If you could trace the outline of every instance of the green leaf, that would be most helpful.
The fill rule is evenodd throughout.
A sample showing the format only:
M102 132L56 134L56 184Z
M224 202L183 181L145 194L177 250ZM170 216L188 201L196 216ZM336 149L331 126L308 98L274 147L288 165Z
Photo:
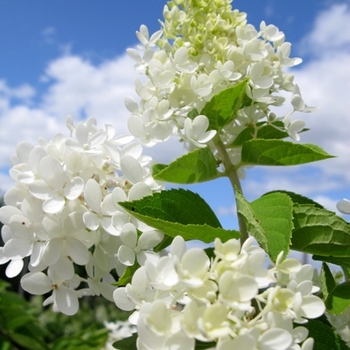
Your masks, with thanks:
M209 146L204 148L200 148L188 153L166 166L162 165L156 165L152 168L154 180L158 180L172 183L185 184L190 184L212 180L221 176L221 175L217 170L217 164L214 156Z
M165 164L154 164L152 167L152 174L154 178L156 175L167 167L169 166Z
M256 200L251 203L251 206L255 214L255 216L259 221L267 241L268 253L272 261L275 262L278 255L283 250L285 258L288 254L293 226L292 214L293 208L293 202L287 194L275 192L265 195Z
M292 235L292 244L291 249L321 256L325 256L346 258L350 257L350 225L343 219L332 212L324 209L316 208L312 205L299 205L295 204L293 209L294 223L294 229Z
M126 338L120 340L115 342L111 345L114 345L112 346L119 350L137 350L136 342L138 337L137 334L134 334L133 336Z
M33 321L33 317L31 315L23 314L15 316L13 315L11 318L7 323L7 328L10 330L14 330Z
M329 293L336 287L336 283L334 277L327 264L323 262L320 276L321 284L321 288L324 300L328 298Z
M208 117L209 121L209 125L208 130L213 129L219 131L224 127L230 122L236 118L238 110L242 108L244 102L246 87L248 80L247 79L234 86L222 91L216 95L208 102L205 105L201 111L200 114Z
M335 315L338 315L345 311L350 305L350 280L335 286L329 293L327 298L325 302L326 307L328 312Z
M263 195L266 195L272 193L283 193L289 196L295 205L296 204L306 204L314 206L321 209L324 209L324 207L320 204L307 197L297 194L293 192L282 190L278 190L274 191L268 192L267 193Z
M137 348L136 346L137 336L135 333L133 336L123 339L113 343L113 345L116 349L121 350L136 350ZM209 349L215 347L217 343L213 342L203 342L196 340L195 345L195 350L202 350Z
M328 325L324 323L319 320L310 320L305 324L302 325L307 328L309 332L308 336L314 338L314 345L313 350L349 350L346 344L334 330Z
M187 117L188 117L193 120L194 118L195 120L195 116L196 118L199 114L198 110L195 108L193 109L188 113Z
M287 132L276 129L276 127L283 128L284 126L283 121L276 121L270 124L265 124L266 122L257 123L258 130L255 138L260 139L281 139L285 138L289 136ZM254 138L255 130L254 126L248 126L239 133L235 139L228 147L235 147L242 146L246 142ZM265 126L259 127L264 124Z
M206 224L213 227L221 227L221 225L215 214L207 203L196 193L181 188L179 189L175 189L165 190L143 198L139 200L127 202L117 203L128 210L134 215L139 215L151 217L165 221L184 224Z
M290 165L296 165L308 163L326 159L333 157L316 145L308 144L299 144L287 141L281 140L253 139L244 143L242 149L242 163L253 165L261 165L274 166L281 165L285 166Z
M281 251L284 251L284 256L288 255L291 233L293 228L292 213L293 204L290 198L285 194L276 192L265 195L249 204L249 202L238 192L236 196L237 199L238 213L244 217L250 234L258 241L261 246L269 255L272 261L275 262L278 255Z
M18 333L14 333L10 335L13 340L14 340L16 344L21 345L24 349L33 350L45 350L49 349L47 347L42 345L39 341L34 338L34 336L29 336L22 334Z
M199 195L188 190L180 189L173 189L165 191L148 196L136 201L118 203L125 209L134 216L149 225L162 231L167 235L173 237L180 235L186 240L200 240L207 243L211 243L216 237L220 237L224 241L233 238L238 238L240 234L236 231L222 229L219 221L210 207Z
M204 342L197 340L196 339L195 345L195 349L193 350L202 350L215 348L217 344L216 342Z
M260 224L260 222L257 218L250 204L242 194L237 189L236 193L236 197L237 211L239 216L241 216L246 223L248 231L258 242L263 249L268 253L268 242L263 229Z
M131 282L133 276L136 271L140 266L136 263L132 266L128 266L125 270L123 275L119 278L117 282L112 283L112 285L117 286L124 286Z
M348 257L343 258L341 257L323 256L318 255L314 255L313 254L312 259L318 261L322 261L334 264L334 265L338 265L348 269L350 268L350 258Z

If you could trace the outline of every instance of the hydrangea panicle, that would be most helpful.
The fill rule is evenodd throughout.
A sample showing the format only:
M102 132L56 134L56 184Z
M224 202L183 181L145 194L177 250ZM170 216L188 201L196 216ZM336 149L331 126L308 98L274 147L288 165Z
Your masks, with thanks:
M54 307L65 314L72 315L78 311L78 298L87 295L102 295L111 300L115 287L110 284L116 280L112 276L111 272L117 268L119 275L129 266L135 262L135 254L139 264L144 264L148 256L152 255L151 249L162 240L163 235L140 222L129 215L118 205L119 201L139 199L161 189L162 185L153 180L150 169L152 158L142 155L142 146L134 142L132 136L115 136L114 128L110 124L99 130L94 118L73 125L72 117L67 117L67 126L71 134L68 138L57 134L50 142L40 138L40 145L34 146L24 142L19 143L16 150L16 155L12 157L13 168L9 171L16 184L5 193L5 205L0 210L0 220L4 223L2 234L5 244L1 251L1 263L11 262L6 271L8 277L13 277L19 274L24 266L23 259L29 257L29 273L22 278L22 287L30 293L44 294L52 290L53 294L45 303L53 303ZM78 276L74 271L74 265L86 266L87 276ZM131 235L137 231L141 233L137 245L133 245Z

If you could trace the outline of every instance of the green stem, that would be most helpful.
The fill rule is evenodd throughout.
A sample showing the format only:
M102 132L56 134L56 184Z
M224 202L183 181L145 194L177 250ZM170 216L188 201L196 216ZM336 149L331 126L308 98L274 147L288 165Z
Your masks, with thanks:
M236 168L232 163L229 156L225 146L221 139L219 135L216 135L213 141L215 145L224 166L226 176L228 177L232 186L237 204L236 193L238 192L243 193L242 188ZM241 235L241 243L242 245L249 236L246 224L242 216L237 212L239 227Z

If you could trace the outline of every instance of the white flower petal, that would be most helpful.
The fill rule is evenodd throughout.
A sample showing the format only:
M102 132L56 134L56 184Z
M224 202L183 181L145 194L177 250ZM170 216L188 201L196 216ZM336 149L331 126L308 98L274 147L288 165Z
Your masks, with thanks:
M344 199L340 201L336 204L338 210L343 213L346 214L350 214L350 201L348 199Z
M125 311L129 311L134 310L135 306L135 304L130 301L127 297L125 287L119 287L121 288L117 288L113 293L113 297L114 301L118 308L119 308Z
M52 239L51 239L46 243L42 257L42 262L44 263L48 266L55 264L59 259L61 255L63 248L63 240L60 238L54 238Z
M120 230L115 228L113 222L113 218L111 217L103 217L101 220L101 226L110 234L114 236L119 236L120 234Z
M136 247L137 239L137 234L136 227L131 223L126 223L123 227L120 234L120 237L123 243L124 244L132 248L134 248Z
M115 206L113 202L114 202L114 200L112 194L108 194L104 199L102 203L101 210L104 215L113 215L117 211Z
M138 241L138 249L142 250L149 249L154 247L162 241L164 237L163 233L157 230L150 230L142 233Z
M12 260L7 267L5 271L5 273L8 278L12 278L17 276L18 275L19 275L23 268L24 264L23 260L22 259L18 259L16 260Z
M88 136L89 132L86 126L83 122L79 122L76 126L75 133L76 138L78 142L82 145L87 144L88 142Z
M94 133L90 139L90 144L91 148L96 148L99 146L106 140L107 136L106 132L102 131L96 131L98 132Z
M41 159L39 166L40 170L40 174L42 178L50 187L58 190L63 188L63 186L65 182L65 174L61 164L54 158L50 156L47 156Z
M12 216L17 215L23 215L22 212L22 211L15 207L11 206L2 206L0 209L0 221L5 225L9 225L9 223L11 219Z
M323 314L325 310L325 306L323 301L319 298L313 295L303 296L302 301L301 309L302 311L302 316L311 319L317 318Z
M124 102L127 109L132 113L137 115L139 112L139 108L138 104L134 98L129 96L127 96L126 98L125 96ZM138 52L134 49L127 49L127 53L136 61L142 62L141 61L141 57Z
M79 197L82 193L84 189L84 182L82 178L78 177L74 177L70 182L68 182L64 189L64 194L67 199L72 200L73 200Z
M64 314L70 316L71 316L77 313L79 306L78 298L75 291L71 290L67 288L60 287L53 292L55 302L56 302L58 310Z
M241 275L235 276L233 272L226 270L221 276L219 280L219 287L221 295L224 300L228 302L236 303L243 303L248 302L255 297L258 292L258 285L254 278L248 275Z
M65 204L65 200L62 195L57 195L53 197L48 199L44 202L42 207L45 213L54 214L58 213L64 206Z
M59 219L55 216L45 216L42 222L42 224L44 229L50 237L61 237L62 230Z
M98 183L93 179L89 179L86 184L84 192L84 198L87 204L90 208L92 210L95 212L99 212L100 210L101 205L102 201L102 196L101 189Z
M120 163L121 169L123 172L128 181L132 183L132 184L136 184L138 182L142 182L143 178L143 171L141 166L139 162L133 157L129 155L125 155L121 157Z
M19 159L21 163L28 163L28 161L29 155L32 150L34 147L33 145L28 142L22 141L18 143L16 147L16 154Z
M10 259L14 259L23 258L30 254L32 249L32 243L31 241L27 239L19 238L14 237L6 242L3 252L4 256Z
M48 276L41 272L36 272L32 273L29 273L23 276L21 280L21 285L24 290L31 294L36 295L41 295L46 293L52 290L52 283Z
M83 220L87 228L88 228L93 231L97 230L100 225L100 220L98 216L94 213L90 212L85 212L83 215Z
M139 182L134 185L133 185L129 191L128 197L130 201L137 200L138 200L144 197L152 194L151 190L149 186L143 182Z
M108 300L113 302L113 292L115 291L116 287L108 283L105 283L101 282L98 284L100 291L100 292L104 298Z
M125 266L130 266L134 265L135 259L135 254L134 250L129 247L125 245L122 245L118 250L118 258L122 264L127 265Z
M203 276L207 273L210 262L208 257L204 251L203 249L198 248L194 248L187 251L186 251L181 260L181 265L182 269L186 271L191 275L197 276L199 277Z
M88 263L89 259L89 254L88 250L84 244L80 241L74 238L69 237L66 241L66 246L67 252L71 258L76 264L81 265L85 265Z
M47 185L45 181L41 180L37 180L30 184L29 188L29 192L35 197L39 199L45 200L52 197L55 192Z
M274 329L270 329L268 330L259 337L260 348L263 350L284 350L289 348L289 347L292 343L293 339L291 334L287 331L283 329L275 328Z
M49 268L54 271L62 280L69 280L73 278L74 274L74 267L72 262L69 258L62 256L61 256L57 262Z

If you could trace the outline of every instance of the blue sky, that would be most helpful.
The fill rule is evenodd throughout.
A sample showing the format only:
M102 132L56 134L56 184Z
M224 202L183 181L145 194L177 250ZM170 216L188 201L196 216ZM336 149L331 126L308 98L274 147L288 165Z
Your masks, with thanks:
M0 188L3 193L12 184L7 174L10 155L14 153L16 143L23 140L36 144L39 135L49 139L59 132L67 134L64 123L67 114L71 114L75 120L92 115L97 118L100 126L105 123L115 124L122 134L127 132L126 123L128 114L122 101L126 95L134 95L133 82L137 75L132 62L125 53L126 48L134 46L137 42L135 34L141 24L146 24L151 32L158 30L165 1L67 0L36 0L34 5L32 1L12 0L1 2L0 7L0 141ZM272 168L254 169L247 171L247 178L243 183L244 190L249 199L254 199L270 189L288 189L318 200L330 209L335 211L335 203L344 197L350 198L350 101L348 97L350 90L350 0L290 1L266 0L235 0L232 7L248 13L248 22L258 27L261 21L278 26L293 46L292 56L303 57L304 63L294 70L295 80L300 86L305 100L309 105L322 107L320 112L300 115L312 131L302 135L301 143L311 142L319 144L332 154L339 155L337 159L309 166L281 169ZM190 187L198 192L213 206L225 228L235 226L233 201L228 182L221 180L217 182ZM181 153L181 147L171 143L151 151L154 157L162 162L168 162Z

